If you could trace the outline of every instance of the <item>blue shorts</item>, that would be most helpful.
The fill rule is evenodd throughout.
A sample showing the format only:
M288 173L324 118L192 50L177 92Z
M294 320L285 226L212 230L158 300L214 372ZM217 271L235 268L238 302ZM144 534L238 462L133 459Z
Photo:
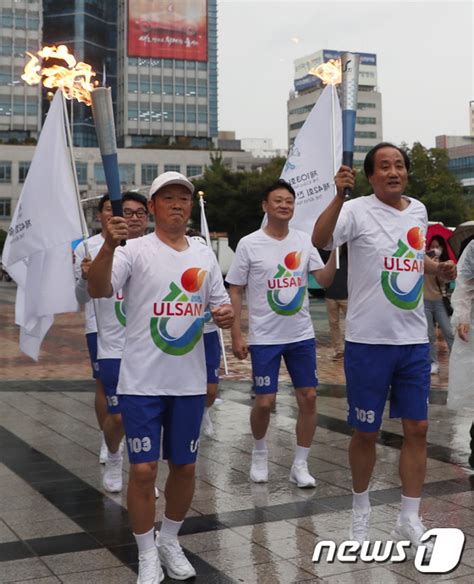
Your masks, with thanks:
M207 376L207 384L218 384L219 380L219 371L221 356L221 352L219 339L219 335L217 330L203 335L204 341Z
M97 359L97 333L89 333L85 335L91 363L92 371L92 377L96 380L99 376L99 367Z
M253 385L256 395L276 393L278 389L278 378L281 360L283 358L295 388L316 387L318 384L316 366L316 343L314 338L292 343L272 345L253 345L249 346L252 364Z
M205 406L206 394L187 396L149 396L122 394L120 398L121 411L130 463L134 464L157 461L160 456L160 448L161 432L163 428L163 458L168 460L177 465L192 464L196 461L199 443L200 428Z
M348 422L350 426L364 432L377 432L381 425L385 405L390 390L390 417L417 420L426 420L428 415L428 403L430 384L430 371L429 344L399 345L373 345L346 341L344 363L347 386L348 412Z
M117 394L117 389L121 360L122 359L101 359L98 361L99 367L99 377L103 385L107 403L107 410L109 414L117 414L121 412L119 405L119 397Z

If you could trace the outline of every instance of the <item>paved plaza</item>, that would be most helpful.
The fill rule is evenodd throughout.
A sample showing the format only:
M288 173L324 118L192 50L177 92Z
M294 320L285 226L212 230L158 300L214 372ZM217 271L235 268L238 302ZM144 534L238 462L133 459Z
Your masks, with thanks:
M319 422L308 465L318 481L316 489L302 490L287 481L293 457L296 404L285 371L268 435L270 476L268 484L250 484L248 474L253 443L248 424L251 405L249 363L239 363L230 355L230 337L225 333L230 374L222 378L219 404L212 410L215 438L201 438L195 496L179 539L199 575L190 582L284 584L293 582L362 583L445 582L474 583L474 473L467 464L472 411L454 412L446 408L447 354L440 345L441 371L432 381L427 476L421 513L427 527L458 527L466 534L466 547L459 567L445 576L419 574L410 560L402 563L312 563L312 553L318 540L347 540L352 503L351 482L347 453L351 433L345 421L346 405L342 363L331 361L324 300L311 299L311 311L317 333L319 381L318 402ZM15 284L0 282L1 347L0 390L0 582L116 584L136 583L137 553L127 514L126 491L116 496L104 493L97 454L100 440L93 407L94 391L83 332L82 314L58 316L45 341L38 364L18 352L18 331L14 324ZM386 418L377 448L378 460L371 488L372 516L371 539L387 540L397 517L400 494L397 463L402 440L400 423ZM159 466L157 520L162 518L167 467ZM124 464L125 485L129 466Z

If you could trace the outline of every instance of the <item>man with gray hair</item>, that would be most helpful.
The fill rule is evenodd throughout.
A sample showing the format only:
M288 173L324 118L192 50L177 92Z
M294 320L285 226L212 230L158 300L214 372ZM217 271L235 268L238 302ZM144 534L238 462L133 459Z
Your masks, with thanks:
M164 578L161 566L165 567L170 577L183 580L195 576L196 572L184 554L177 537L193 497L195 468L201 423L206 396L206 373L202 335L205 309L209 304L215 324L227 329L233 324L233 314L215 255L211 250L184 235L191 212L194 187L186 177L176 172L166 172L154 179L149 192L148 210L155 216L155 232L120 246L120 242L128 237L127 221L120 217L113 217L108 223L105 241L89 270L89 291L92 297L109 297L123 288L127 317L126 337L117 390L120 401L130 463L130 474L128 490L128 507L139 553L139 569L138 584L156 584ZM154 534L155 501L154 484L157 471L162 430L163 434L163 458L168 459L169 473L165 489L166 507L161 529L155 545Z

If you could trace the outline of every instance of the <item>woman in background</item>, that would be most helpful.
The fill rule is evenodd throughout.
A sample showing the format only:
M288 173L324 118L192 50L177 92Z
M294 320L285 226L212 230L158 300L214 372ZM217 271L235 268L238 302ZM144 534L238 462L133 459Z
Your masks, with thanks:
M425 274L424 281L424 301L425 313L428 325L428 332L430 347L431 373L436 375L439 371L439 366L437 357L436 334L436 323L439 325L444 339L448 346L449 353L450 352L454 341L454 337L450 321L450 316L448 314L442 298L445 293L447 282L439 279L437 276ZM447 249L447 244L444 238L438 235L434 235L429 244L427 255L436 261L446 261L449 259Z

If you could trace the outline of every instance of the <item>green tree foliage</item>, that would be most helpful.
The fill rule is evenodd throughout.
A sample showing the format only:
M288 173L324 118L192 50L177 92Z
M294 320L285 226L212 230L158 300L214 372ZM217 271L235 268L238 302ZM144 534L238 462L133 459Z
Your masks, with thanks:
M428 216L431 221L440 221L449 226L455 226L467 219L468 208L464 198L461 184L451 172L448 167L449 159L446 150L435 148L428 149L419 143L415 143L408 151L411 165L409 176L408 194L418 199L426 205L428 212Z

